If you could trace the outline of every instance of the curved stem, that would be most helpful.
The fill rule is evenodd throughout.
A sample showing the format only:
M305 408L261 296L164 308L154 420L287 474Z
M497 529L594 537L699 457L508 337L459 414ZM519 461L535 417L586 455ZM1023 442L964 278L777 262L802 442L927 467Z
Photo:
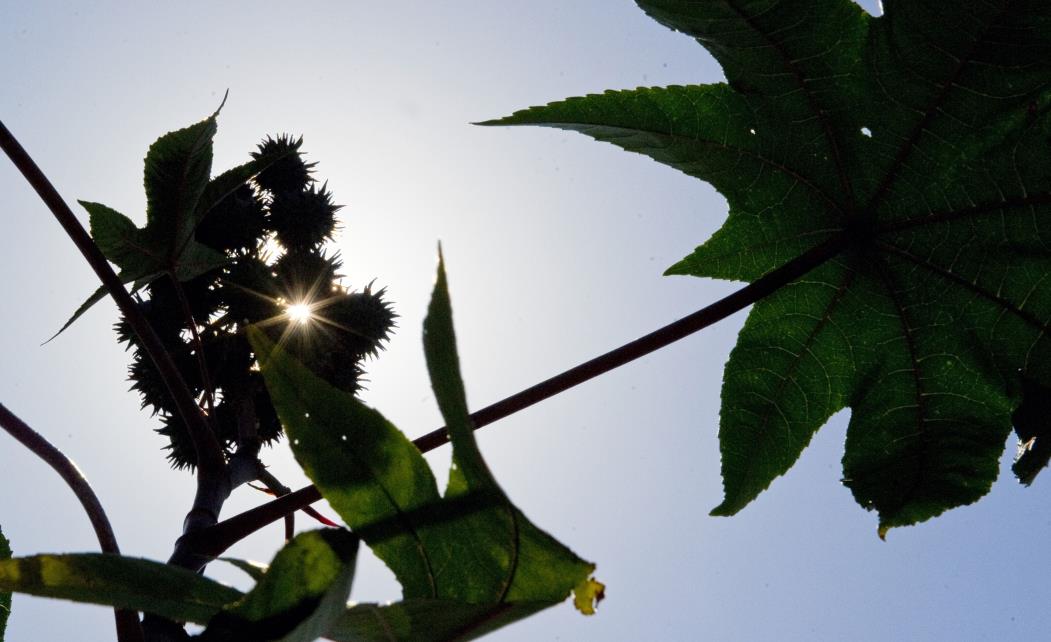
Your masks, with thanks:
M677 321L475 412L471 416L475 429L487 425L684 338L719 321L767 296L834 257L849 246L850 240L846 234L838 234L728 296ZM320 492L313 486L308 486L182 538L181 544L204 556L217 556L241 539L275 521L320 499ZM443 427L417 438L414 443L421 452L427 452L449 442L448 431Z
M11 412L4 405L0 403L0 426L57 472L74 493L87 514L103 552L113 554L120 554L116 538L106 514L97 496L84 476L74 463L63 453ZM137 615L132 611L116 609L115 614L119 642L131 642L143 639Z
M155 364L186 425L196 452L200 477L221 477L225 461L221 448L180 374L154 331L140 311L101 251L44 174L6 127L0 121L0 147L9 157L51 211L97 275L138 337L147 353Z

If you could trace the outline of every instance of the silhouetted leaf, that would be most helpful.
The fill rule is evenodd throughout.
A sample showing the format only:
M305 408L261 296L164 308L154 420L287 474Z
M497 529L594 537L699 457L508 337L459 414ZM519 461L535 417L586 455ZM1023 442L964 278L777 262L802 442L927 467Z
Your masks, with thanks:
M725 371L720 430L725 498L714 514L735 514L791 467L818 428L841 407L853 408L844 457L844 480L862 507L879 511L881 536L891 527L912 524L982 497L994 481L1020 387L1019 374L1051 386L1051 294L1048 240L1051 233L1051 4L1037 0L960 3L931 0L886 0L884 17L872 18L849 0L720 1L646 0L638 4L659 22L696 38L723 66L728 84L610 92L533 108L487 124L539 124L574 130L643 154L711 183L729 200L730 214L723 228L667 273L752 281L819 245L839 247L837 256L754 305Z
M107 259L118 266L123 284L135 281L138 289L169 272L181 281L187 281L224 265L228 260L227 256L193 240L193 232L207 208L199 212L198 206L203 194L209 198L220 198L243 182L232 184L250 169L256 172L278 159L268 158L254 161L224 174L212 190L208 190L217 112L207 119L183 129L165 134L152 144L145 159L144 183L147 199L146 226L140 229L126 216L104 205L88 201L77 201L89 212L92 237ZM59 334L108 293L101 287L90 296L51 339Z
M196 224L197 205L209 181L212 158L212 141L217 130L216 115L212 116L193 125L164 135L150 146L145 159L144 182L147 201L147 222L143 232L155 241L172 249L181 247L191 235Z

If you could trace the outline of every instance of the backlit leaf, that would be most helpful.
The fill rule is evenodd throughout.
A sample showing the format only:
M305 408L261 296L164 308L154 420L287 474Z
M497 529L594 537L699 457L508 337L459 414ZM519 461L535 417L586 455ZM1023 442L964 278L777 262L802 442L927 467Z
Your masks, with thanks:
M136 282L139 289L166 274L172 274L181 281L187 281L224 265L229 260L226 256L194 240L193 231L209 208L254 175L277 160L277 156L265 157L230 170L209 182L212 157L212 140L215 134L217 113L193 125L164 135L151 145L145 158L144 185L147 199L146 226L140 229L126 216L102 204L80 200L80 204L89 212L92 237L107 259L118 266L123 283ZM53 337L59 335L107 293L101 287L89 297Z
M464 614L453 630L473 631L510 617L518 618L566 599L576 589L586 586L593 567L535 526L508 499L489 472L476 445L461 382L444 269L441 265L425 327L425 353L439 405L448 423L454 451L449 487L444 497L440 497L431 471L415 446L377 412L366 407L351 394L335 389L302 366L255 328L249 328L249 337L296 458L333 508L395 573L406 600L440 600L464 606L441 615L448 621L457 611ZM406 634L427 637L429 629L411 626ZM583 599L599 597L585 590Z
M432 599L413 599L385 605L359 604L347 610L325 637L336 642L442 642L450 640L464 641L478 638L509 624L534 614L550 606L549 602L535 602L505 603L496 611L491 605Z
M1024 378L1051 386L1051 286L1051 114L1051 4L1037 0L960 3L937 0L885 0L883 17L871 17L849 0L641 0L640 7L664 25L694 37L722 64L728 84L615 91L536 107L487 124L536 124L574 130L645 155L713 184L728 200L730 211L724 227L667 273L753 281L823 243L838 250L826 262L754 305L725 371L720 426L725 498L713 513L727 516L740 510L793 465L817 429L839 408L852 408L843 462L845 482L861 506L878 511L881 535L890 527L916 523L983 496L994 480Z
M240 592L187 570L148 560L109 554L81 553L82 554L38 555L0 561L0 590L109 606L159 615L173 620L205 623L225 606L241 597Z
M206 630L199 636L202 641L215 642L257 641L310 642L322 636L343 616L354 576L358 539L344 529L326 529L299 533L280 550L256 586L239 601L229 605L210 622Z

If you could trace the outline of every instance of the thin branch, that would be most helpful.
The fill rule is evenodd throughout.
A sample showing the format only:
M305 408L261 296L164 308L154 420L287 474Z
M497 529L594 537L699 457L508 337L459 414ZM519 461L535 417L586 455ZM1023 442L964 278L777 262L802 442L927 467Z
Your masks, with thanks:
M200 477L218 477L223 474L224 460L221 447L173 362L150 325L140 311L101 251L44 174L7 128L0 121L0 146L42 199L85 258L114 300L157 368L176 405L180 415L186 425L195 449Z
M845 233L833 237L717 302L653 332L473 413L471 417L476 430L684 338L725 318L765 297L831 259L850 245L850 239ZM199 555L215 557L243 538L292 512L303 508L322 498L315 486L308 486L284 496L234 516L182 539L180 543ZM421 452L427 452L449 442L448 431L443 427L418 438L413 442Z
M0 426L57 472L75 494L88 516L103 552L119 554L119 547L105 512L92 488L77 466L63 453L25 423L0 403Z
M103 552L118 555L120 551L109 520L97 496L80 470L68 457L1 404L0 405L0 426L57 472L70 488L82 506L90 521ZM115 614L118 638L119 642L135 642L143 640L143 636L137 615L134 611L116 609Z

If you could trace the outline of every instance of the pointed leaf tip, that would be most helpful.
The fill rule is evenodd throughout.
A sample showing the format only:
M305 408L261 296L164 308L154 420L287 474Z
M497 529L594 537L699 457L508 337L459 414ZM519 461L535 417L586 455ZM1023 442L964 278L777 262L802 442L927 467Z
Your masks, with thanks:
M224 95L220 104L213 114L210 117L210 119L215 119L219 114L223 107L224 107L229 95L229 88L227 88L224 93Z
M729 511L725 509L723 503L714 508L709 512L709 516L714 517L726 517L731 516L735 513Z
M605 585L590 577L573 589L573 600L575 608L583 614L589 616L595 614L597 605L604 599Z

